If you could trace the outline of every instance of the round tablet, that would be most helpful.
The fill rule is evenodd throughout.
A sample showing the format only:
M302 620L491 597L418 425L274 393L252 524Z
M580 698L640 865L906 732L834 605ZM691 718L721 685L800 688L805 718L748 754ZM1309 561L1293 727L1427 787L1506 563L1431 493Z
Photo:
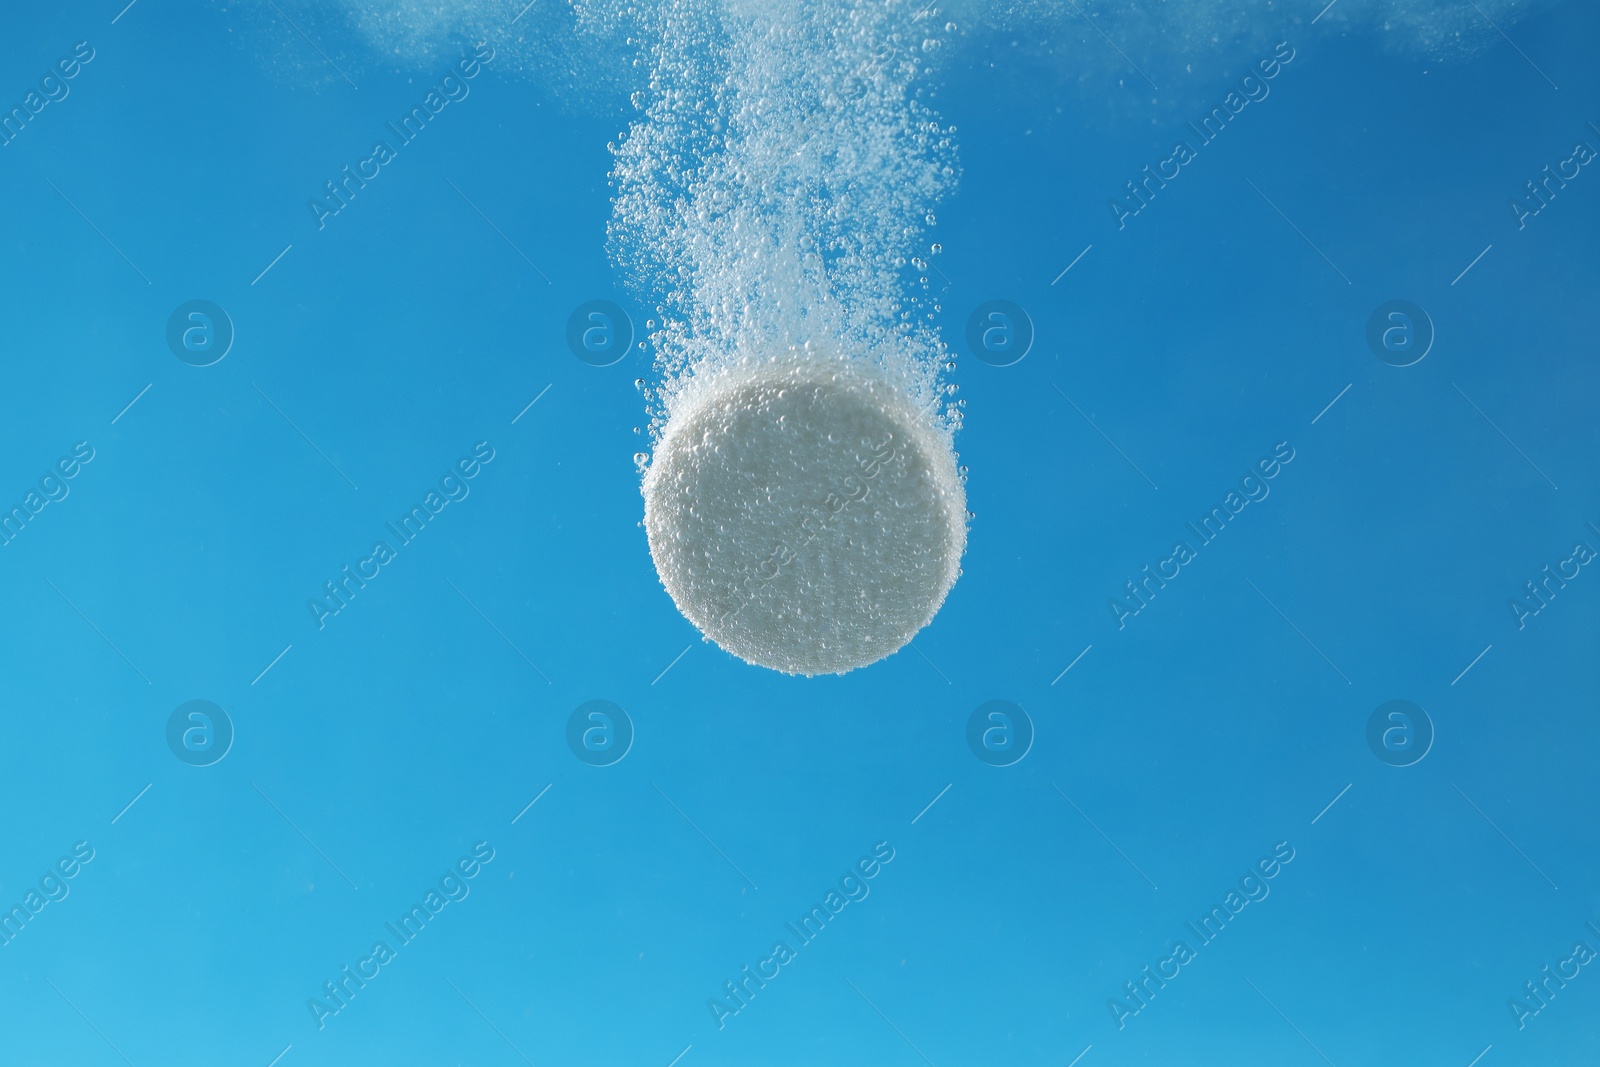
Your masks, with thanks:
M750 663L793 674L840 673L875 662L903 647L935 615L957 577L966 538L965 493L946 434L915 406L903 388L865 368L840 360L808 358L719 371L693 384L666 425L644 479L645 521L650 550L662 583L682 613L713 642Z

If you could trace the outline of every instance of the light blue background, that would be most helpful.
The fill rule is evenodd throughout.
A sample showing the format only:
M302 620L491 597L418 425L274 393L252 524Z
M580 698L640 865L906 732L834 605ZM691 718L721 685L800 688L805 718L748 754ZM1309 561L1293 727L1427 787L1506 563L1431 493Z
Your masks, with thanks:
M998 296L1029 309L1038 337L1026 360L1002 370L959 356L972 526L964 576L914 649L842 678L790 679L742 664L701 640L659 587L645 547L635 469L649 352L594 369L564 347L566 315L585 299L619 299L642 321L651 295L623 292L606 251L608 150L633 112L570 108L542 81L494 64L320 233L304 205L444 71L395 69L333 17L289 9L360 87L353 90L273 12L142 1L111 26L114 4L11 11L0 51L6 107L84 38L97 56L0 156L4 203L0 499L16 503L57 458L87 439L96 457L0 556L6 762L0 901L13 902L80 839L96 856L0 955L6 1063L174 1064L361 1063L586 1063L699 1064L923 1063L1044 1064L1231 1063L1355 1064L1522 1064L1586 1063L1600 1042L1600 978L1585 970L1519 1033L1505 1001L1600 922L1595 643L1600 582L1587 568L1520 633L1506 603L1580 539L1600 548L1594 355L1600 179L1589 167L1519 233L1506 202L1579 139L1600 148L1595 11L1571 2L1517 23L1510 33L1559 91L1506 43L1452 65L1410 57L1299 11L1276 13L1297 56L1241 117L1120 233L1105 203L1271 49L1225 42L1187 72L1152 42L1124 41L1162 93L1127 72L1076 80L1074 50L1107 47L1079 25L1058 43L972 29L949 44L937 102L960 133L962 188L939 209L945 337L960 348L969 309ZM1105 1004L1281 840L1297 855L1220 938L1120 1032ZM496 857L400 957L319 1032L305 1004L480 840ZM897 855L818 940L719 1032L705 1004L881 840ZM321 632L304 603L481 440L497 458ZM1106 603L1282 440L1297 453L1256 502L1120 632ZM1438 330L1426 360L1397 370L1366 349L1366 316L1392 297L1422 304ZM593 769L565 748L567 714L594 697L626 708L638 735L622 763ZM165 348L167 315L194 297L226 307L238 336L224 361L194 369ZM965 748L966 717L990 698L1019 702L1038 732L1024 761L996 770ZM1438 738L1417 766L1386 767L1365 746L1367 716L1394 697L1426 708ZM224 706L238 735L216 766L186 767L165 746L167 716L191 698Z

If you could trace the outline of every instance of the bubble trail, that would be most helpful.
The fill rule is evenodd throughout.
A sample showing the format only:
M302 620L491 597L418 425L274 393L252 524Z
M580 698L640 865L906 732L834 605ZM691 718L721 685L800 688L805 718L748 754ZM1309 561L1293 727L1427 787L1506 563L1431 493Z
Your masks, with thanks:
M651 396L654 451L644 471L645 527L660 579L678 607L707 637L748 662L794 674L843 673L901 649L936 614L957 577L966 539L965 489L952 446L961 411L940 382L940 367L950 358L935 330L924 255L934 205L955 183L953 130L939 124L922 74L941 40L925 8L898 2L860 6L812 0L792 5L676 4L659 12L649 90L634 99L644 113L615 148L612 250L637 284L661 294L660 321L651 325L660 382Z

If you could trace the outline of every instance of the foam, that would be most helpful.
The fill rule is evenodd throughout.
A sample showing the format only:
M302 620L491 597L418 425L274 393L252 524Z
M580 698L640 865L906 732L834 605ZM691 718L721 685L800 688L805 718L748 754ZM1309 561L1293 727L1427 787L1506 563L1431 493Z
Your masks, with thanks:
M947 0L946 9L964 27L981 34L1011 34L1031 30L1011 43L1026 53L1055 56L1065 74L1103 87L1108 77L1120 77L1141 94L1141 107L1149 104L1144 84L1123 55L1105 43L1108 37L1164 87L1159 95L1171 96L1178 73L1192 61L1198 70L1214 68L1218 60L1235 62L1286 36L1298 46L1331 33L1357 33L1400 55L1440 62L1466 60L1504 42L1496 26L1507 30L1525 18L1556 5L1557 0L1347 0L1288 5L1277 0L1125 0L1064 4L1057 0Z
M710 639L747 662L792 674L840 673L875 662L903 647L936 614L957 577L966 539L965 492L947 441L934 420L911 404L905 389L854 361L788 351L767 362L749 363L697 379L666 428L644 479L645 523L651 552L664 586L685 616Z
M487 36L507 57L497 68L548 82L559 97L603 102L627 84L638 115L612 148L615 192L607 242L628 280L655 307L643 335L656 354L654 381L644 383L654 456L641 454L646 536L662 583L684 615L719 645L752 663L799 674L838 672L871 663L904 646L936 614L957 577L966 539L965 484L953 447L964 404L945 377L954 359L937 330L935 206L958 181L954 128L940 123L930 73L962 31L1048 49L1066 74L1098 86L1106 69L1128 80L1126 51L1167 75L1218 54L1255 54L1243 44L1262 35L1302 33L1314 15L1263 0L1243 8L1233 0L1135 0L1081 9L1049 0L876 0L864 4L835 0L570 0L527 8L520 0L336 0L355 27L386 52L414 64ZM1342 0L1316 30L1361 27L1408 51L1467 56L1498 36L1455 0ZM1550 0L1479 0L1493 18L1511 21ZM1116 99L1153 103L1141 89L1096 103L1108 116ZM1101 32L1123 43L1107 50Z
M659 320L648 323L659 377L649 393L655 453L644 476L645 526L659 577L681 612L709 638L745 661L795 674L844 673L895 652L934 617L956 579L966 538L965 491L952 444L962 409L940 371L951 359L932 322L939 308L929 291L931 208L955 183L954 143L931 109L922 78L944 32L921 4L900 0L857 6L815 0L785 3L670 5L662 12L642 114L615 150L612 251L640 288L657 295Z

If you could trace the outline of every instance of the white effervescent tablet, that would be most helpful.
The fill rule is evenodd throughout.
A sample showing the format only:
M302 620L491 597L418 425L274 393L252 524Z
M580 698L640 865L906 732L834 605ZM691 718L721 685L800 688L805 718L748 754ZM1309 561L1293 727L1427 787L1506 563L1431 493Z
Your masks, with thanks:
M665 426L643 483L648 544L661 581L682 613L718 646L751 663L792 674L842 673L874 662L902 648L937 612L957 577L966 539L965 492L946 433L914 405L906 390L857 363L813 357L719 370L692 383Z

